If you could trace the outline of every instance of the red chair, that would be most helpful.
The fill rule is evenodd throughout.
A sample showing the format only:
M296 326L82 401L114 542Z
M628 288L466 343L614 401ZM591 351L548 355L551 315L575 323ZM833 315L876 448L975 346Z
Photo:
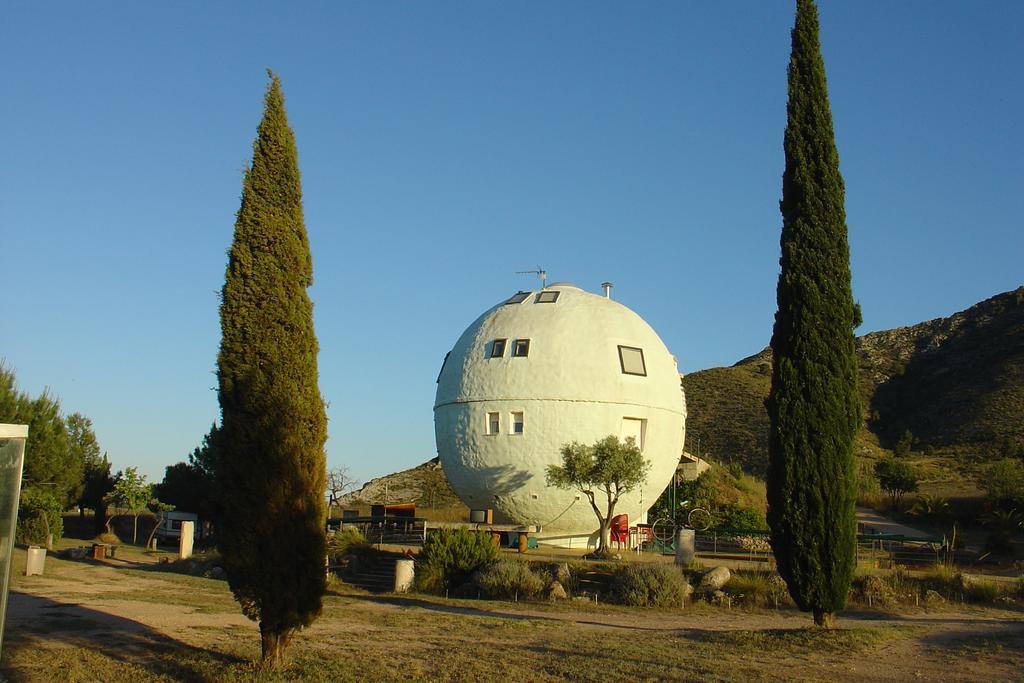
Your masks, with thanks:
M629 527L627 514L620 514L612 518L610 526L610 541L616 543L620 546L624 543L628 545L629 541Z

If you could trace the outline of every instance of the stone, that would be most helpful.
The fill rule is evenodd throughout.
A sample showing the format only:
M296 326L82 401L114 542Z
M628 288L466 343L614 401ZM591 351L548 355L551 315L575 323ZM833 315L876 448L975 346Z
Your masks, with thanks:
M719 590L727 584L731 577L731 571L726 567L721 566L713 568L704 574L696 590L701 593L710 593Z
M68 548L57 554L64 559L79 560L85 559L91 555L91 547L87 546L81 546L83 547Z
M222 567L218 566L215 566L209 570L209 578L219 580L225 580L227 576L226 570Z
M945 598L941 594L934 590L930 589L926 591L924 598L925 603L930 604L941 604L946 602Z
M724 602L726 595L725 591L719 590L715 590L712 594L714 601L719 602Z
M571 577L571 573L567 563L551 563L549 566L549 571L552 579L557 582L563 584L568 583Z
M567 599L568 595L562 585L559 581L552 581L550 585L547 587L546 592L548 600L554 601Z

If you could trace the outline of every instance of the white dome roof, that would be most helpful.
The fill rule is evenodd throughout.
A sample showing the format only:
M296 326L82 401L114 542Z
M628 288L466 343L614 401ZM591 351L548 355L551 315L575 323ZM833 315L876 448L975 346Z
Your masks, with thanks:
M507 522L539 525L568 534L589 534L598 524L587 502L577 503L574 492L546 488L544 471L549 464L560 464L560 447L573 440L589 444L609 434L637 434L644 456L652 462L641 509L638 491L622 500L618 512L627 512L634 524L668 484L681 453L685 407L675 360L652 328L634 312L617 302L569 284L555 284L538 291L520 293L488 310L464 331L447 358L439 376L435 407L435 431L440 459L454 490L472 508L492 507ZM497 415L497 433L491 433L493 415ZM523 425L517 434L515 420Z

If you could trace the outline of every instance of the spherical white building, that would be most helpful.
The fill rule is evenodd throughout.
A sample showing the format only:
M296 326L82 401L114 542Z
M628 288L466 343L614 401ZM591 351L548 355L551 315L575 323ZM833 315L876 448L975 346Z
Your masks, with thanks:
M493 508L496 522L539 526L538 538L545 543L577 546L596 543L597 521L589 502L579 493L546 486L546 466L561 463L561 446L574 440L588 445L610 434L624 438L632 436L652 465L644 486L621 498L615 512L628 514L631 525L645 520L646 511L670 482L683 449L686 404L674 358L651 327L633 311L605 296L592 294L570 284L554 284L538 291L520 292L485 312L465 330L445 359L439 376L435 405L435 433L439 458L452 488L470 509Z

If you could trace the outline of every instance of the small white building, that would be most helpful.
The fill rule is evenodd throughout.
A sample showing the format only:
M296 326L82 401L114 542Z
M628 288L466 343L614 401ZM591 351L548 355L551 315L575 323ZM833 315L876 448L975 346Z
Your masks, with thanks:
M435 434L440 461L453 489L469 508L493 508L496 523L536 525L540 541L563 546L594 545L598 524L586 496L546 486L546 466L561 463L561 446L574 440L588 445L612 433L622 438L633 436L652 466L644 486L621 499L615 513L628 513L631 525L645 520L647 511L671 481L683 447L686 408L675 359L652 328L634 312L607 296L591 293L562 282L537 291L519 292L485 312L465 330L445 359L439 375L435 406Z

